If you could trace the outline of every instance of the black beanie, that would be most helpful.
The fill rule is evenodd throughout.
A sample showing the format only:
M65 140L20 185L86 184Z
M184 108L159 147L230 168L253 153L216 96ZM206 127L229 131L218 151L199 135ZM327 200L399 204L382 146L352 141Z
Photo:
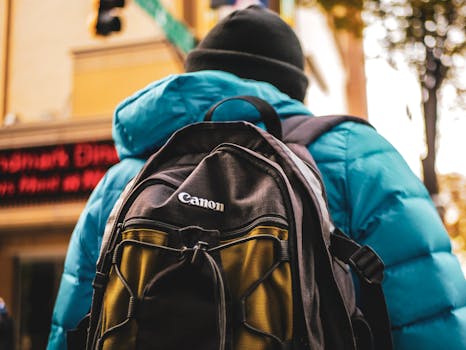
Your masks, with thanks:
M303 101L305 96L308 81L304 73L304 56L299 40L291 27L287 24L276 14L270 10L255 5L242 10L235 11L217 24L199 44L196 48L188 54L185 64L186 71L191 72L203 70L220 70L232 73L242 78L268 82L291 97L298 100Z

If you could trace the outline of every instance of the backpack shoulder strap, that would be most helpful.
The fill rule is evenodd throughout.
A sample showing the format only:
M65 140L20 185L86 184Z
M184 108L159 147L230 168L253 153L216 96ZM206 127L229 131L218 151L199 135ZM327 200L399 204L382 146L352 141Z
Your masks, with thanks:
M378 254L367 245L361 246L338 229L331 234L331 245L330 249L332 254L351 267L358 277L360 284L361 308L371 328L375 348L381 350L393 350L393 341L391 335L391 326L384 294L382 286L382 282L384 275L384 265Z
M315 141L326 132L338 125L344 122L350 121L371 126L371 124L366 120L358 117L345 115L333 115L314 117L306 115L298 115L285 119L282 123L283 142L300 158L304 161L309 164L319 173L319 171L315 162L309 152L307 146Z
M308 145L315 141L322 135L336 126L344 122L350 121L371 126L371 124L365 119L353 116L345 115L331 115L327 116L312 117L306 116L294 116L287 119L282 122L283 136L283 141L286 143L294 143L302 145Z
M393 346L390 329L390 322L381 283L383 278L383 263L374 251L366 245L362 247L354 241L342 233L338 228L331 234L331 244L330 249L333 255L352 267L360 281L363 303L362 308L373 333L376 349L391 350ZM282 122L283 140L298 157L305 161L318 171L317 167L306 146L317 140L322 135L336 126L344 122L349 121L365 124L372 127L366 119L344 115L333 115L320 117L298 116L291 117Z

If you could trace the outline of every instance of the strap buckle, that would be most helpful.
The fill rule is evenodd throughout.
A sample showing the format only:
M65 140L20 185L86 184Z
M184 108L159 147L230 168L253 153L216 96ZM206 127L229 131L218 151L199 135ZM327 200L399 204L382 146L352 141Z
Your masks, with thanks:
M108 281L108 275L104 273L97 271L93 280L92 285L94 289L98 290L102 290L106 285Z
M361 247L353 253L349 259L349 265L357 272L360 277L370 284L381 284L384 276L384 266L383 262L376 252L368 246L361 246Z
M192 249L193 249L193 253L191 261L191 262L193 265L196 261L199 251L203 251L203 252L207 251L209 244L206 242L202 241L198 241Z

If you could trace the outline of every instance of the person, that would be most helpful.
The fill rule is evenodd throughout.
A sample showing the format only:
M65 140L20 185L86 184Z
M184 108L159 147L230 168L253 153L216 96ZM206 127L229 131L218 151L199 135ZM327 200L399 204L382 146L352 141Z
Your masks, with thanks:
M283 119L295 115L312 115L303 103L308 82L304 72L303 53L298 39L291 28L270 10L256 6L234 12L218 23L187 57L185 73L170 76L152 83L125 100L116 109L113 122L113 135L120 162L110 169L93 192L72 234L62 279L54 311L48 349L65 349L66 331L74 327L89 309L92 295L92 282L106 221L113 206L125 186L143 165L146 156L164 144L173 132L191 123L202 121L205 113L213 104L226 97L238 95L253 95L268 101ZM323 177L328 195L330 209L335 225L358 241L371 246L386 263L386 271L383 285L391 320L395 349L466 349L466 283L457 260L451 252L450 241L426 189L394 148L371 127L358 123L346 122L336 127L309 146ZM223 106L217 119L239 119L257 123L257 117L237 108L231 103Z
M14 350L14 332L13 321L9 313L3 298L0 297L0 350Z

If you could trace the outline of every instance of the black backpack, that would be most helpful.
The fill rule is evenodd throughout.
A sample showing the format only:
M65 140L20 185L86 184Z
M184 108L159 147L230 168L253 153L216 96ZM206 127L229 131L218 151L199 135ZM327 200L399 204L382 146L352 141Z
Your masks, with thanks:
M258 108L267 132L247 122L211 122L212 115L218 105L231 99L222 100L210 109L203 123L192 124L176 132L162 148L151 156L135 179L126 188L114 208L108 222L93 284L94 292L90 314L68 336L68 349L252 350L331 349L392 349L389 320L382 291L383 263L371 248L357 244L334 227L329 214L324 186L319 171L305 146L342 121L366 122L353 117L291 117L282 123L272 106L257 97L237 96ZM359 278L361 309L357 307L350 267Z

